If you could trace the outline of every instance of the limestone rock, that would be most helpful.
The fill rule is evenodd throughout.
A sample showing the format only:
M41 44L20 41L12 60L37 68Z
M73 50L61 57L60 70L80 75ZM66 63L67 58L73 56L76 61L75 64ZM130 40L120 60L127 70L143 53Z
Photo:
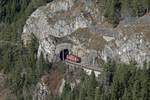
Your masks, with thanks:
M89 62L93 62L91 61L94 57L96 58L99 56L107 62L107 58L115 59L117 61L121 61L127 63L131 62L129 60L134 60L141 64L146 60L149 61L150 59L150 45L149 41L150 37L150 30L149 32L150 24L150 16L144 16L140 18L126 18L119 24L117 28L106 27L104 21L99 17L102 17L98 8L98 6L94 1L90 0L54 0L53 2L49 3L45 6L40 7L34 12L31 15L27 20L25 25L24 25L22 37L24 44L27 44L30 39L31 32L35 35L39 41L40 44L38 52L38 56L40 56L40 53L43 52L46 58L51 62L55 62L59 57L61 50L67 49L76 55L83 58L82 59L84 63ZM96 53L93 53L93 49L94 51ZM91 59L89 60L86 59Z

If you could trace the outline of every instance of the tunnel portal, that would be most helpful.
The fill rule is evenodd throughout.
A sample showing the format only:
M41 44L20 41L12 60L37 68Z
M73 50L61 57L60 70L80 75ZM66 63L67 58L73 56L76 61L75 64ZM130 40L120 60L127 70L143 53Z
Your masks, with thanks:
M62 61L66 59L67 55L69 54L69 50L67 49L65 49L61 51L60 54L60 58Z

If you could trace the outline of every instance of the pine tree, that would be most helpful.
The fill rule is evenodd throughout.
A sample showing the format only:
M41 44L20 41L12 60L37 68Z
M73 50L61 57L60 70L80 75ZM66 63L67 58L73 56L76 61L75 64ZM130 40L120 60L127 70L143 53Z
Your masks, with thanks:
M87 94L87 90L88 82L89 78L84 71L82 71L81 80L80 78L81 81L79 91L79 95L78 100L84 100L85 99Z
M10 63L9 58L10 60L9 55L9 51L7 51L9 50L5 51L2 59L3 59L2 62L2 67L5 73L9 72L10 70Z
M79 92L79 100L84 100L86 96L86 91L85 84L81 84L81 86Z
M146 9L146 12L149 12L150 5L150 1L148 0L143 0L143 5Z
M144 13L143 9L144 11L143 7L142 2L141 0L133 0L132 3L132 16L138 17L136 16L140 16Z
M48 72L50 69L50 65L47 64L44 58L44 56L42 52L38 61L37 69L40 75L40 72L42 74L44 72Z
M148 89L149 85L149 74L147 69L145 65L145 68L141 71L141 75L139 77L141 80L141 95L140 93L141 97L141 100L148 100L150 95L149 94L149 87Z
M138 77L142 74L140 74L140 70L137 70L136 72L135 81L133 85L132 91L133 97L132 95L133 98L131 99L136 100L140 100L141 94L140 96L141 92L141 84L140 77Z
M99 87L97 87L95 93L95 99L93 100L101 100L101 91Z
M71 100L71 87L69 83L65 82L65 87L64 85L63 91L61 96L62 100Z
M132 100L131 96L131 92L127 90L129 89L126 88L123 95L121 100Z
M107 5L106 10L104 15L108 20L108 21L114 25L114 28L118 23L118 19L116 15L116 8L115 7L117 3L116 0L108 0L107 3Z
M121 0L121 12L122 16L130 15L131 3L130 4L131 0Z
M94 100L95 94L95 90L97 86L97 83L94 71L92 71L90 76L89 80L88 84L89 82L88 91L87 89L88 100Z

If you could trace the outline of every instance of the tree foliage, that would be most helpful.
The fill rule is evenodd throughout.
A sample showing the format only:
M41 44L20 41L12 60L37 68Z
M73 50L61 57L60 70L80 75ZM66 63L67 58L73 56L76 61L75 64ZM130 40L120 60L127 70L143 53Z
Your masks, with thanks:
M104 1L106 2L104 6L106 7L105 10L104 16L107 18L108 22L112 23L114 26L114 27L118 24L121 19L127 16L130 17L130 16L134 17L138 17L142 16L147 12L149 12L150 6L150 1L148 0L108 0Z
M73 100L149 100L150 96L150 92L149 94L150 89L149 84L150 86L150 73L149 75L150 70L143 66L143 69L141 69L137 68L137 66L133 64L128 65L124 64L113 64L115 63L111 61L105 65L104 70L105 70L104 73L106 74L101 74L100 77L110 77L112 78L111 82L109 79L111 78L105 79L109 82L103 82L104 80L98 81L95 76L93 71L90 76L89 76L85 74L82 76L80 84L72 90L70 90L67 92L65 92L66 95L73 91L75 92L76 90L76 94L73 96L75 97L70 99ZM110 75L110 71L111 73L113 75ZM109 66L111 67L108 67ZM108 83L110 84L107 84Z

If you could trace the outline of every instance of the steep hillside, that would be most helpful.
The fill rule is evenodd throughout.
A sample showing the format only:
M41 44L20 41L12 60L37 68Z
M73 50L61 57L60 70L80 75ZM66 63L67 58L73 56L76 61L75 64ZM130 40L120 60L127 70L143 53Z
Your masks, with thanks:
M39 56L41 51L50 62L54 61L58 59L57 55L64 49L68 49L74 54L83 57L83 63L85 63L87 59L91 59L99 57L106 61L110 58L120 62L128 63L133 60L140 64L147 60L149 61L149 36L149 23L150 17L147 15L137 18L132 16L133 21L131 22L128 20L132 18L129 17L121 21L120 22L117 28L109 27L105 24L108 21L100 19L101 15L103 17L97 5L100 4L93 1L90 2L86 1L62 0L58 0L60 1L55 1L39 8L32 14L26 22L23 30L22 39L25 45L29 43L31 32L35 35L39 41L41 45L39 49ZM56 38L64 38L71 41L73 42L63 41L58 42ZM93 49L96 53L92 55L93 58L87 56L91 54ZM74 46L71 48L64 43ZM89 60L89 62L93 62L91 61ZM60 46L65 45L62 47Z
M0 0L0 100L149 100L150 96L149 92L150 90L150 34L150 0L75 0Z

